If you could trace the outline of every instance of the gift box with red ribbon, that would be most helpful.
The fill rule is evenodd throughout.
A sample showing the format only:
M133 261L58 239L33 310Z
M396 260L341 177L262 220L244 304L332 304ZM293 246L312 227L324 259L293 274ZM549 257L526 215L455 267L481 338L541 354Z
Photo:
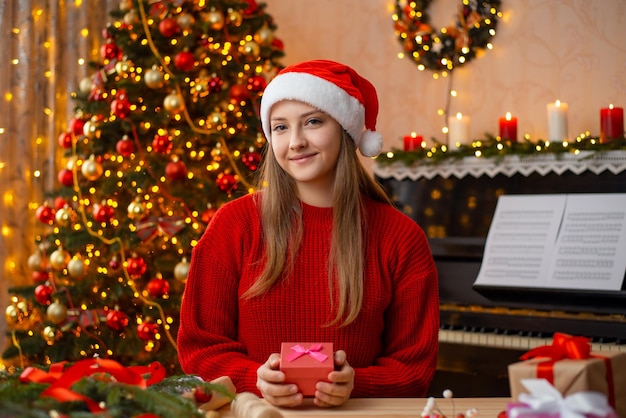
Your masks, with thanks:
M579 337L561 333L555 333L552 344L538 347L529 351L522 356L523 361L509 365L508 369L511 397L517 401L521 393L528 393L521 383L523 379L545 379L557 389L564 397L579 392L599 392L605 395L610 405L615 409L619 416L626 417L626 352L608 351L591 352L590 339L583 337Z
M314 396L316 383L319 381L327 381L328 374L334 369L333 350L333 343L281 343L281 349L280 370L284 372L286 376L286 383L292 383L296 384L303 395L309 397Z

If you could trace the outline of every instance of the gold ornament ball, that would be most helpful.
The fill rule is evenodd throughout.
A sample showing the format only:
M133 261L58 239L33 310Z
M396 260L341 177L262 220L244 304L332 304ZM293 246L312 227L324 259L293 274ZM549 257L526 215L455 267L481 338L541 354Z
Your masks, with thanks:
M83 260L77 257L73 257L68 263L67 267L69 275L74 278L79 278L83 276L85 271L85 264Z
M64 227L66 227L70 225L73 219L73 213L71 209L66 206L57 211L55 215L55 220L58 225Z
M164 107L168 112L173 113L177 113L181 112L184 108L184 102L182 98L176 93L171 93L166 96L163 103Z
M62 270L67 264L70 260L70 256L68 252L67 252L60 246L58 249L51 253L50 258L50 263L52 267L56 270Z
M186 258L183 258L180 262L175 265L174 271L174 275L175 279L182 282L186 282L188 276L190 265Z
M128 217L131 219L135 219L140 217L144 215L146 210L146 208L144 204L138 199L136 199L128 205L127 209Z
M132 5L132 0L122 0L119 5L120 10L125 11L131 10L133 6Z
M236 27L237 27L241 26L243 19L241 13L235 10L229 10L228 17L230 24Z
M194 23L194 16L188 13L182 13L176 18L177 22L181 29L185 30L190 28L193 23Z
M58 325L66 320L67 316L67 307L59 302L56 301L49 305L46 311L46 315L48 320L53 323Z
M122 61L118 61L115 65L115 69L118 75L122 76L128 74L132 66L132 62L128 60L120 60Z
M28 268L33 271L39 271L43 269L44 265L42 255L40 251L36 251L36 252L29 256L28 260L27 261Z
M132 9L125 14L123 19L125 24L130 25L140 22L140 20L136 10Z
M6 322L9 324L16 324L20 322L21 318L20 312L19 311L15 305L8 305L5 311Z
M79 89L81 93L87 94L91 93L93 87L93 83L90 77L85 77L80 81L79 85Z
M86 121L83 127L83 133L87 138L92 139L96 138L98 135L98 126L97 122L93 120L88 120L90 121Z
M255 33L254 38L255 42L256 42L261 45L265 45L266 46L271 44L274 38L274 34L272 30L268 27L264 26L261 28Z
M85 178L91 181L97 180L103 173L103 168L101 164L95 160L94 154L88 160L84 161L81 167L81 172Z
M52 326L46 326L42 331L41 335L48 345L52 345L61 335L61 332L56 328Z
M161 88L164 84L164 76L162 72L156 68L152 68L147 70L144 76L144 81L146 85L150 88L155 89Z
M260 45L253 41L246 41L240 48L240 52L246 55L248 55L254 57L258 57L260 53Z
M214 112L209 115L209 117L207 121L211 126L215 127L221 125L225 122L225 118L223 114L220 112Z
M225 20L224 15L220 12L214 9L203 15L203 19L210 25L210 28L217 31L222 29L224 25Z

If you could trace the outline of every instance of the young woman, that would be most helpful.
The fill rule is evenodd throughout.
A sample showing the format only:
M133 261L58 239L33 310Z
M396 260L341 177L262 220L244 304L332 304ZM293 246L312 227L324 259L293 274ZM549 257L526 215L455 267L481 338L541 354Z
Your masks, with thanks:
M438 348L439 309L437 275L426 237L416 223L393 207L392 203L360 163L356 150L369 157L379 154L383 141L375 131L378 103L375 87L351 68L333 61L315 60L287 67L268 84L261 102L261 125L269 142L260 172L260 191L235 200L219 209L193 252L182 306L178 341L180 361L185 373L196 374L207 380L228 374L239 391L252 391L277 406L298 406L303 398L295 384L284 384L285 375L279 369L280 342L333 342L335 370L316 385L315 404L324 407L340 405L351 397L424 397L435 370Z

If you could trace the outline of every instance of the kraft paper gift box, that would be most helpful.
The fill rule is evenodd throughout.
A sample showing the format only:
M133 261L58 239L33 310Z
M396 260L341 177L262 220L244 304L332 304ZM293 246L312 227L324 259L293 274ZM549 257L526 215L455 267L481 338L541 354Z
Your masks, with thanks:
M571 338L566 334L555 334L555 341L552 346L543 346L530 351L523 357L530 359L509 365L508 369L511 397L517 401L521 393L528 393L521 383L522 379L528 379L543 378L549 381L564 397L579 392L599 392L607 396L608 401L620 417L626 417L626 352L603 351L595 352L585 351L567 355L567 350L560 349L557 340ZM577 344L569 344L577 347L573 352L580 351L582 337L572 337L579 340Z
M318 381L327 381L328 373L334 370L333 347L332 343L288 343L281 343L281 349L280 370L284 372L286 376L286 383L293 383L297 385L301 393L305 396L312 397L315 393L315 386Z

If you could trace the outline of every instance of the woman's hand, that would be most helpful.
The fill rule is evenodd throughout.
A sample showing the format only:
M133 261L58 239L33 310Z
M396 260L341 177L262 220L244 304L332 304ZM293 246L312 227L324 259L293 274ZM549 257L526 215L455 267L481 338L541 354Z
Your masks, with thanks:
M300 405L303 400L303 395L298 392L298 387L294 384L283 384L285 378L285 374L279 370L280 362L280 355L276 353L270 355L267 361L257 369L257 387L266 401L275 406L290 407L294 407ZM333 373L338 372L331 372L329 376Z
M334 355L335 370L329 373L328 378L329 382L325 382L321 381L316 384L316 390L314 404L320 407L335 407L343 404L349 399L354 386L354 382L355 370L347 363L346 354L343 350L338 350Z

